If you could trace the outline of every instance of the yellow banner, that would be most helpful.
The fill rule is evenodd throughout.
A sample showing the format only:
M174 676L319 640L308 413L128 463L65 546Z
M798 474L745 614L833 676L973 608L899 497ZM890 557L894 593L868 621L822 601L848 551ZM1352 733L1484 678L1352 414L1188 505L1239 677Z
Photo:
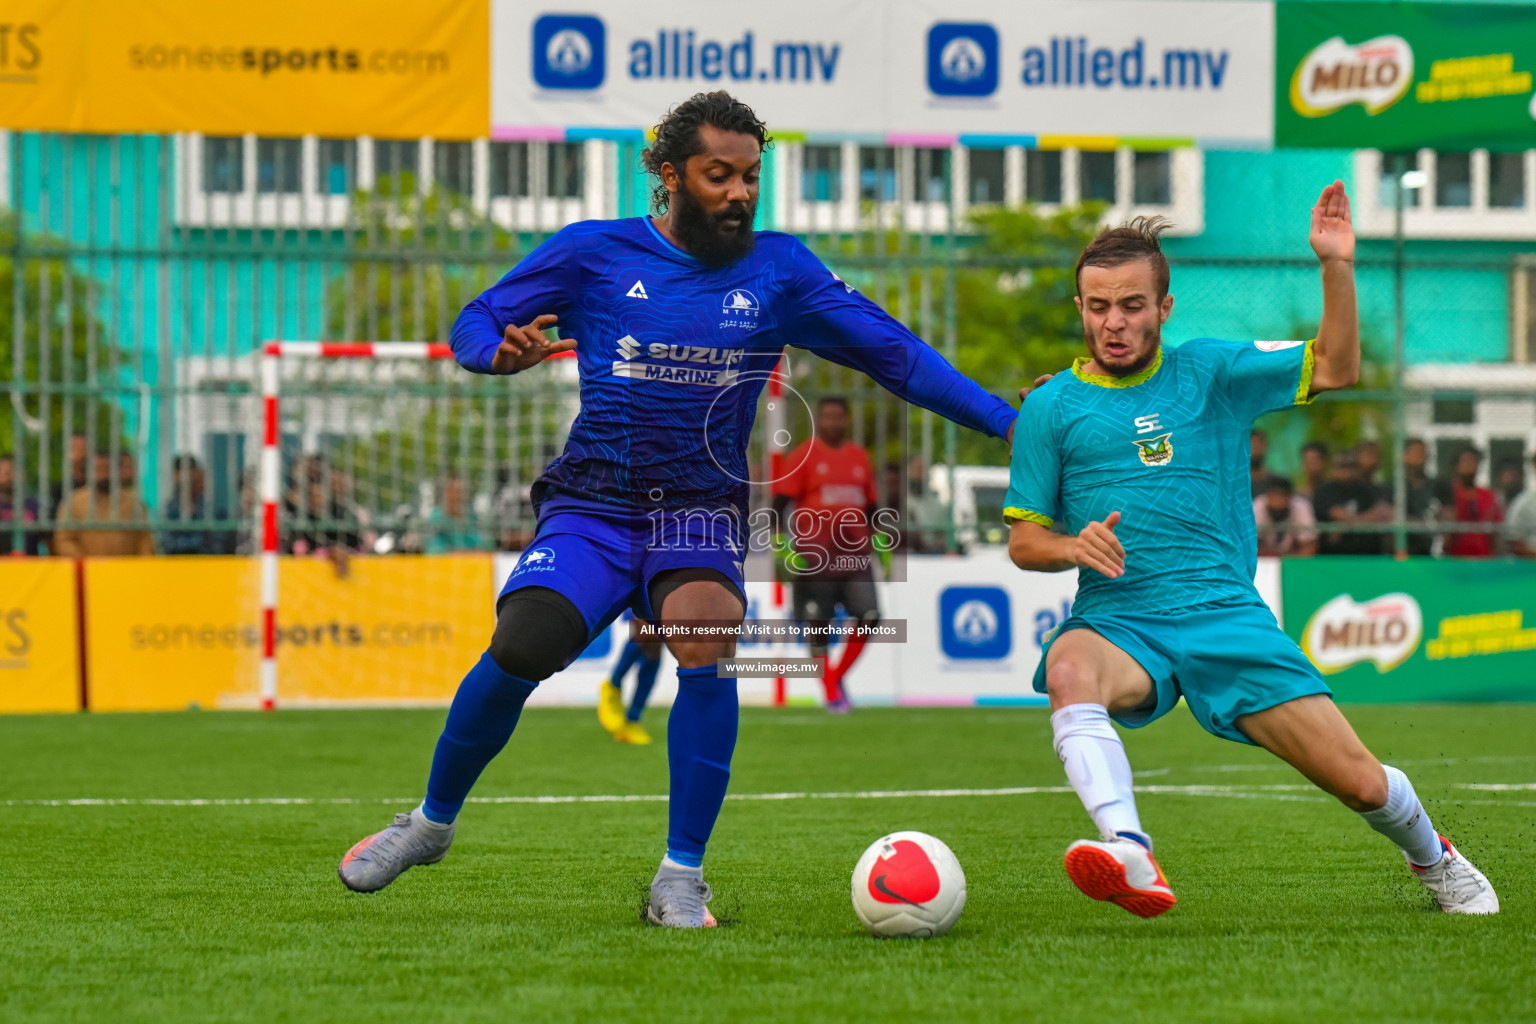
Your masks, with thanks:
M79 647L74 562L66 559L0 559L0 712L79 711Z
M0 25L0 125L14 129L110 133L190 131L221 134L474 138L489 133L489 0L417 3L412 0L334 0L328 3L268 0L256 5L200 0L6 0Z
M460 680L484 650L494 624L491 554L354 558L342 577L328 561L290 557L281 560L278 658L279 706L440 703L450 700ZM260 655L259 572L250 558L192 557L93 559L87 564L87 643L92 672L88 699L92 710L157 710L256 706Z

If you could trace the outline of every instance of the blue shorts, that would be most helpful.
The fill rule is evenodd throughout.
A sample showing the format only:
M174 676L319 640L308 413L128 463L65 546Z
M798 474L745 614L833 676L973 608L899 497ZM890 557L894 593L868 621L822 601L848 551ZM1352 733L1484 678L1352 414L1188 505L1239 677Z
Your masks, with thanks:
M1149 673L1155 688L1155 698L1142 707L1112 714L1116 722L1130 728L1142 727L1171 711L1182 695L1200 725L1212 734L1238 742L1253 743L1236 726L1238 718L1306 695L1332 695L1318 670L1278 625L1268 606L1258 601L1251 604L1204 606L1171 613L1090 612L1069 617L1046 641L1032 684L1037 692L1046 693L1046 657L1053 641L1073 629L1091 629L1134 658Z
M642 512L562 496L550 499L541 507L536 534L504 584L501 596L532 586L550 588L572 601L587 623L590 638L598 636L627 607L638 617L656 622L658 611L650 607L649 584L658 574L677 569L702 568L719 571L737 587L745 607L743 563L746 545L740 517L726 510L713 515L681 513L663 522Z

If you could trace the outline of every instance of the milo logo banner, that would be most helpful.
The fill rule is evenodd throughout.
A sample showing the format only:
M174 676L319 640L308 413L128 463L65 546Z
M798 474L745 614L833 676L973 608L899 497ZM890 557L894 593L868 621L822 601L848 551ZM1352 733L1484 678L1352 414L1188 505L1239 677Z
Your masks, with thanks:
M1457 3L1293 2L1276 4L1275 145L1282 147L1414 148L1525 150L1536 136L1536 6Z
M1367 702L1536 700L1536 563L1331 557L1283 560L1281 576L1286 630L1322 672L1340 700Z

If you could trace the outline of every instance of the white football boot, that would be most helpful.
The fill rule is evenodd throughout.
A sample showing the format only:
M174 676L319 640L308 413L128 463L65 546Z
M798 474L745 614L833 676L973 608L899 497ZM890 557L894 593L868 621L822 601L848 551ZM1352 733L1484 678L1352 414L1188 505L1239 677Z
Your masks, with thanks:
M1445 837L1439 836L1445 853L1436 864L1429 867L1420 867L1409 861L1409 866L1432 893L1441 911L1447 913L1483 915L1499 913L1499 902L1493 887L1482 873L1459 853Z

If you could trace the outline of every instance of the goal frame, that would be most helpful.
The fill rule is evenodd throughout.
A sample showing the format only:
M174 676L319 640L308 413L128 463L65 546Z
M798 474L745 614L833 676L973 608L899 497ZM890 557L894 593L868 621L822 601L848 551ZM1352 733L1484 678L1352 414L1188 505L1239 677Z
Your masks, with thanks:
M278 677L276 655L276 635L279 594L279 547L278 504L281 499L282 466L281 445L281 367L284 359L312 359L329 360L386 358L437 361L454 359L449 344L422 342L348 342L268 341L259 348L261 393L263 409L262 442L258 463L259 550L261 617L261 657L259 671L259 696L262 710L275 710L278 697Z

